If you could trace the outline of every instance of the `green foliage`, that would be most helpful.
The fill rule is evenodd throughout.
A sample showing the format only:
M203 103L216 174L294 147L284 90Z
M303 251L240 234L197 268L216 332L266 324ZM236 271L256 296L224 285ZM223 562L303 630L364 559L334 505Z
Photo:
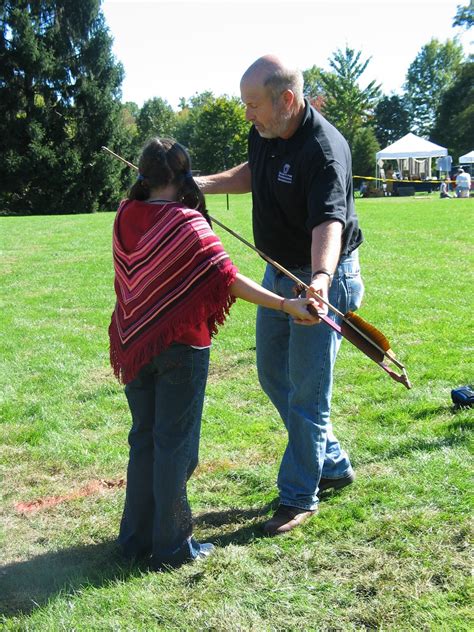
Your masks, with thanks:
M369 127L362 127L356 131L353 143L352 152L352 167L354 175L367 176L375 176L375 153L380 150L380 146L378 142L373 129Z
M3 211L46 213L95 211L116 202L120 187L121 167L106 160L100 152L101 145L111 144L122 150L128 145L121 129L121 106L119 101L123 70L113 57L111 50L112 41L99 8L99 0L86 0L79 2L68 0L40 0L33 2L17 0L0 4L0 22L2 26L0 45L0 151L5 158L0 167L1 190L0 203Z
M467 30L471 28L474 23L474 4L473 0L468 0L467 6L463 5L458 5L456 14L453 20L453 27L458 26L464 27Z
M310 99L314 99L323 96L325 93L325 85L323 79L324 71L314 64L312 67L303 71L304 87L304 95Z
M329 61L334 73L323 73L321 78L325 91L325 100L323 112L330 122L334 124L345 137L351 146L354 140L356 131L372 118L375 105L380 95L380 87L372 80L364 89L360 88L358 81L365 71L370 61L361 62L361 52L346 47L344 51L338 49Z
M383 149L388 145L398 140L405 135L410 132L410 115L404 103L404 99L397 95L382 97L375 107L374 112L374 131L380 145Z
M188 120L189 142L188 146L193 160L193 168L205 173L214 173L232 167L245 161L247 156L247 140L249 125L246 120L244 108L238 98L223 96L219 97L207 96L204 101L191 109Z
M139 135L139 140L142 145L150 138L155 136L162 137L174 138L176 131L176 116L171 106L164 100L159 97L155 97L146 101L140 110L136 121Z
M139 134L137 121L140 113L140 108L135 102L127 102L121 105L120 129L122 130L123 140L121 143L122 148L120 154L122 157L135 164L141 149L142 145ZM134 179L134 175L129 168L121 165L117 162L116 167L121 166L122 170L121 177L121 186L120 191L123 192L127 190ZM113 150L118 151L118 149L113 147L108 147Z
M437 112L436 123L431 136L440 144L447 147L451 156L457 157L472 150L474 146L474 62L471 61L461 65L451 86L443 95Z
M188 100L182 98L180 101L180 110L177 115L176 126L176 139L189 150L192 157L194 157L193 150L191 146L194 143L200 143L198 138L192 139L193 135L193 131L200 112L205 104L214 100L214 96L212 92L207 91L199 94L196 94Z
M444 44L433 38L430 42L423 47L409 67L407 73L404 88L406 92L407 105L414 130L418 135L428 137L433 129L435 122L436 113L444 93L452 84L463 59L463 49L461 44L455 40L447 40Z

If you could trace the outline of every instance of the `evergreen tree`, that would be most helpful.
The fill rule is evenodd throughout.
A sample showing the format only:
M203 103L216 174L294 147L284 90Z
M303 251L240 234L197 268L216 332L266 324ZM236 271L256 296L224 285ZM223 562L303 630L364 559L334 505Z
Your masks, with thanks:
M375 176L375 167L376 153L380 150L380 146L375 135L374 130L370 127L361 127L356 131L353 143L352 152L352 163L353 175L358 176ZM360 182L358 179L355 186L357 187Z
M325 103L323 109L323 113L338 129L345 136L351 147L357 130L371 120L375 105L380 95L380 86L374 81L369 82L365 88L360 88L358 81L367 68L370 58L364 62L360 61L361 53L347 47L345 51L337 50L329 61L334 73L323 73L321 78L325 91Z
M0 203L3 210L37 213L82 212L114 207L120 194L122 167L100 152L101 145L111 145L119 151L127 147L122 128L122 108L119 101L123 67L114 60L111 50L112 41L100 9L100 0L5 0L0 2L0 153L3 157L0 167Z

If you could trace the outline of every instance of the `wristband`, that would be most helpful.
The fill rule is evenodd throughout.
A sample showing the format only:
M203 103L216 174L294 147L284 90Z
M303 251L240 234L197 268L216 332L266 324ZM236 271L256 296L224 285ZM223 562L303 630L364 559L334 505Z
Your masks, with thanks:
M285 297L283 297L282 299L281 297L280 304L280 311L284 311L284 309Z
M334 275L326 269L322 268L321 268L312 273L311 280L315 279L313 278L320 274L324 274L328 276L329 278L329 283L331 283Z

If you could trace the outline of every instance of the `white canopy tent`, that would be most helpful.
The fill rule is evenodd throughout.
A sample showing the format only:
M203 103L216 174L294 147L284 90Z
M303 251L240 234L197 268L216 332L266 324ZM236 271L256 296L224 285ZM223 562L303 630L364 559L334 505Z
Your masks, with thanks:
M420 177L431 178L431 158L447 156L448 152L447 148L442 147L425 139L418 137L412 133L408 133L399 140L376 153L376 175L379 179L379 161L388 160L398 160L399 172L403 175L404 171L408 171L410 175L414 174ZM408 161L406 165L404 161Z
M470 152L459 157L459 163L462 164L470 164L474 163L474 150L470 151Z

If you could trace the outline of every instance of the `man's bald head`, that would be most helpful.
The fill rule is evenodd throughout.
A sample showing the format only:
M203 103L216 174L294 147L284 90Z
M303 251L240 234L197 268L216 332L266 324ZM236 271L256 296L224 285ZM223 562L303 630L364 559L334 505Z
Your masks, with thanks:
M303 76L300 70L287 67L277 56L269 54L261 57L254 62L244 73L241 80L241 87L248 83L260 85L268 90L275 103L284 90L291 90L295 97L295 105L300 108L303 103Z

